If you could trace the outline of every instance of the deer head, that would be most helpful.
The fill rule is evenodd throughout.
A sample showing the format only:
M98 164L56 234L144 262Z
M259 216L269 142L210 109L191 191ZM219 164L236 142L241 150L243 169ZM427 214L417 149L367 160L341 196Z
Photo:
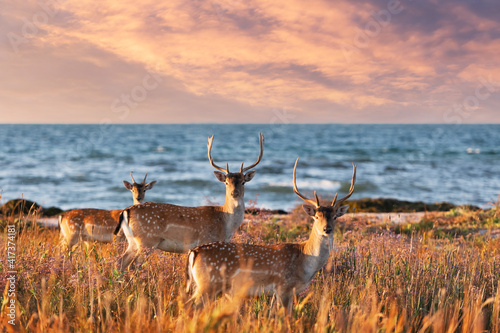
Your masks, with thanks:
M156 183L158 181L153 181L149 183L146 184L147 172L146 174L143 181L140 183L136 183L132 175L133 171L130 174L133 183L131 184L127 181L124 180L123 183L126 188L131 191L133 195L134 205L137 204L144 202L145 192L148 190L152 189Z
M226 199L228 196L234 200L237 200L244 197L244 184L252 179L257 171L253 170L245 174L245 172L255 167L260 162L263 155L264 137L261 133L259 133L260 153L257 161L248 167L244 167L242 162L239 172L230 172L229 169L228 163L226 163L226 168L219 167L215 164L211 155L211 151L214 135L208 139L207 145L208 151L208 157L211 165L219 171L214 171L214 174L218 180L226 185Z
M336 219L346 213L350 205L340 205L351 196L354 190L354 186L356 179L356 165L353 164L353 172L350 189L347 195L337 201L337 195L336 193L330 206L321 206L316 191L314 191L314 200L310 199L300 193L297 187L296 180L296 170L299 159L297 157L293 172L293 189L297 196L306 202L303 207L306 213L314 219L314 223L313 228L320 234L326 236L330 235L333 231Z

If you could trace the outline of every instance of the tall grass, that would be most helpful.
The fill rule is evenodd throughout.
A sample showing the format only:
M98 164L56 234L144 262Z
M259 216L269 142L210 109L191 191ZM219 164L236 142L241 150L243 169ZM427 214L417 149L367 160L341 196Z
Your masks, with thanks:
M185 292L185 255L154 251L139 271L117 272L115 262L125 249L126 243L102 244L94 243L67 253L60 248L58 231L26 224L35 214L6 217L2 223L15 223L19 231L16 242L18 330L34 332L51 331L144 332L148 331L217 332L237 331L246 332L290 331L299 332L468 332L500 332L500 238L492 236L491 231L499 228L497 207L487 212L452 212L437 218L428 215L422 227L399 228L385 225L365 227L347 222L337 231L330 261L325 268L315 276L308 290L296 296L292 316L288 317L272 298L241 299L238 295L222 297L195 310L186 306L190 295ZM260 244L301 241L307 238L311 224L299 214L279 217L251 216L235 234L233 241ZM0 269L0 288L5 289L7 272L3 254ZM445 228L454 227L469 231L442 238ZM490 234L478 233L477 220L481 227L490 230ZM3 315L0 325L11 329ZM2 239L0 251L6 253L5 243Z

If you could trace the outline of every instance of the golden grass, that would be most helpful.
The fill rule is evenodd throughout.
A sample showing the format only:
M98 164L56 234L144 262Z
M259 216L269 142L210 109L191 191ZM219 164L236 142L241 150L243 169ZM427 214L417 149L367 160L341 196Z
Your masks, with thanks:
M15 224L18 232L16 239L17 293L17 330L35 332L95 331L100 332L163 332L168 331L191 332L420 332L500 332L500 238L494 233L500 229L499 208L484 212L450 212L440 215L429 214L421 223L412 226L370 225L345 221L337 231L330 261L325 268L316 275L307 291L296 297L292 317L288 318L272 298L241 299L238 295L221 297L217 301L194 310L185 307L190 295L185 293L185 256L155 251L139 271L122 273L117 272L115 262L125 249L126 243L106 244L92 243L89 248L81 247L68 254L59 249L59 232L26 223L35 216L11 216L3 220L3 224ZM310 225L299 212L287 216L250 216L234 236L233 241L260 244L301 241L307 238ZM0 288L6 289L6 229L2 229ZM1 315L0 328L11 330L6 317Z

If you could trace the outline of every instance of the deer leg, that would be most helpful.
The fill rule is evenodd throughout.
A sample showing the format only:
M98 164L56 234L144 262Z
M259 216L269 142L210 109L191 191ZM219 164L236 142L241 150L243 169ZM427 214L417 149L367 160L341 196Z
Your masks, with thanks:
M157 248L160 243L158 240L157 244L151 247L138 246L137 254L132 263L132 268L133 266L135 270L141 267L152 252Z
M190 297L188 301L186 302L187 308L191 308L195 310L197 310L203 307L204 305L209 304L208 294L200 291L200 288L197 288L194 294Z
M141 247L138 242L133 233L128 223L128 215L126 209L123 213L123 220L121 226L120 232L123 231L123 233L127 239L128 243L128 248L122 256L118 261L119 270L124 271L132 263L136 264L137 258L140 254Z
M276 302L277 295L276 297L276 294L273 294L272 299L271 297L270 308L271 310L275 304L275 301L277 305L278 304L280 303L278 302Z
M69 223L63 219L60 219L59 223L60 233L60 244L65 252L67 252L71 251L74 246L78 243L79 239L79 233L75 232L71 232L71 231L67 223Z
M188 258L187 268L188 272L188 286L195 290L188 302L190 305L194 305L195 308L198 308L206 302L207 302L211 294L215 294L212 289L215 287L211 283L210 279L210 275L206 275L206 270L202 269L196 269L195 266L200 265L205 266L200 262L195 263L194 260L195 255L192 251Z
M292 297L293 293L290 291L283 291L285 292L280 292L278 296L279 301L285 309L288 316L290 316L292 315L293 295Z
M138 254L139 249L134 240L130 241L129 240L129 245L127 249L123 255L120 258L117 263L120 270L123 271L135 260Z
M129 266L131 269L136 270L138 269L144 264L145 260L145 259L148 255L143 248L138 248L134 257Z
M62 234L60 237L59 245L61 248L63 252L69 252L69 248L68 243L64 236Z
M68 243L66 240L66 236L62 230L61 228L61 231L59 235L59 246L65 250L66 250Z
M122 241L126 239L125 235L122 229L121 228L116 236L115 234L113 241L117 242Z
M154 246L150 248L138 245L134 239L129 240L129 245L126 251L120 259L119 258L118 264L121 270L125 270L129 266L133 269L137 269L141 267L144 263L148 256L156 249L160 242L159 242Z
M68 252L70 251L79 243L80 239L79 235L75 233L76 234L64 235L63 234L62 239L61 241L63 245L64 250Z

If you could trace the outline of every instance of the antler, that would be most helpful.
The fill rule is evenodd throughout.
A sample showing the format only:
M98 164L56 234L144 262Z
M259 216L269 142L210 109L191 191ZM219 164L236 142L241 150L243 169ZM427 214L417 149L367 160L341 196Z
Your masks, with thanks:
M133 182L134 183L136 183L135 179L134 179L132 174L133 172L132 170L130 174L130 175Z
M303 200L313 205L317 208L321 207L320 206L319 199L316 193L316 191L314 191L314 194L316 202L311 199L309 199L303 195L299 192L296 183L296 170L299 159L298 157L297 160L296 160L293 172L293 189L296 194Z
M208 157L211 164L214 168L218 170L227 174L229 173L229 171L228 162L226 165L226 169L222 168L218 166L213 162L213 158L211 156L211 150L213 142L214 136L213 134L211 138L210 136L208 139L207 145L208 151Z
M211 156L211 150L213 142L214 136L213 134L212 137L208 138L207 146L208 150L208 157L211 164L214 168L227 174L229 173L229 168L228 163L226 163L226 167L225 169L218 166L213 162L213 158ZM264 145L264 137L261 132L260 134L259 132L260 152L259 157L255 163L248 167L244 168L242 162L240 169L240 173L246 172L256 166L261 160L263 155Z
M347 195L339 200L340 201L336 202L337 194L335 196L331 205L336 207L343 202L349 198L352 194L354 190L354 186L356 179L356 167L357 167L353 162L353 172L350 189Z
M240 169L241 174L242 173L245 172L251 169L257 165L260 162L263 155L264 145L264 137L261 132L260 134L259 132L260 153L260 154L257 161L249 167L243 168L243 162Z
M145 184L146 182L147 174L146 172L143 182L142 180L142 184Z

